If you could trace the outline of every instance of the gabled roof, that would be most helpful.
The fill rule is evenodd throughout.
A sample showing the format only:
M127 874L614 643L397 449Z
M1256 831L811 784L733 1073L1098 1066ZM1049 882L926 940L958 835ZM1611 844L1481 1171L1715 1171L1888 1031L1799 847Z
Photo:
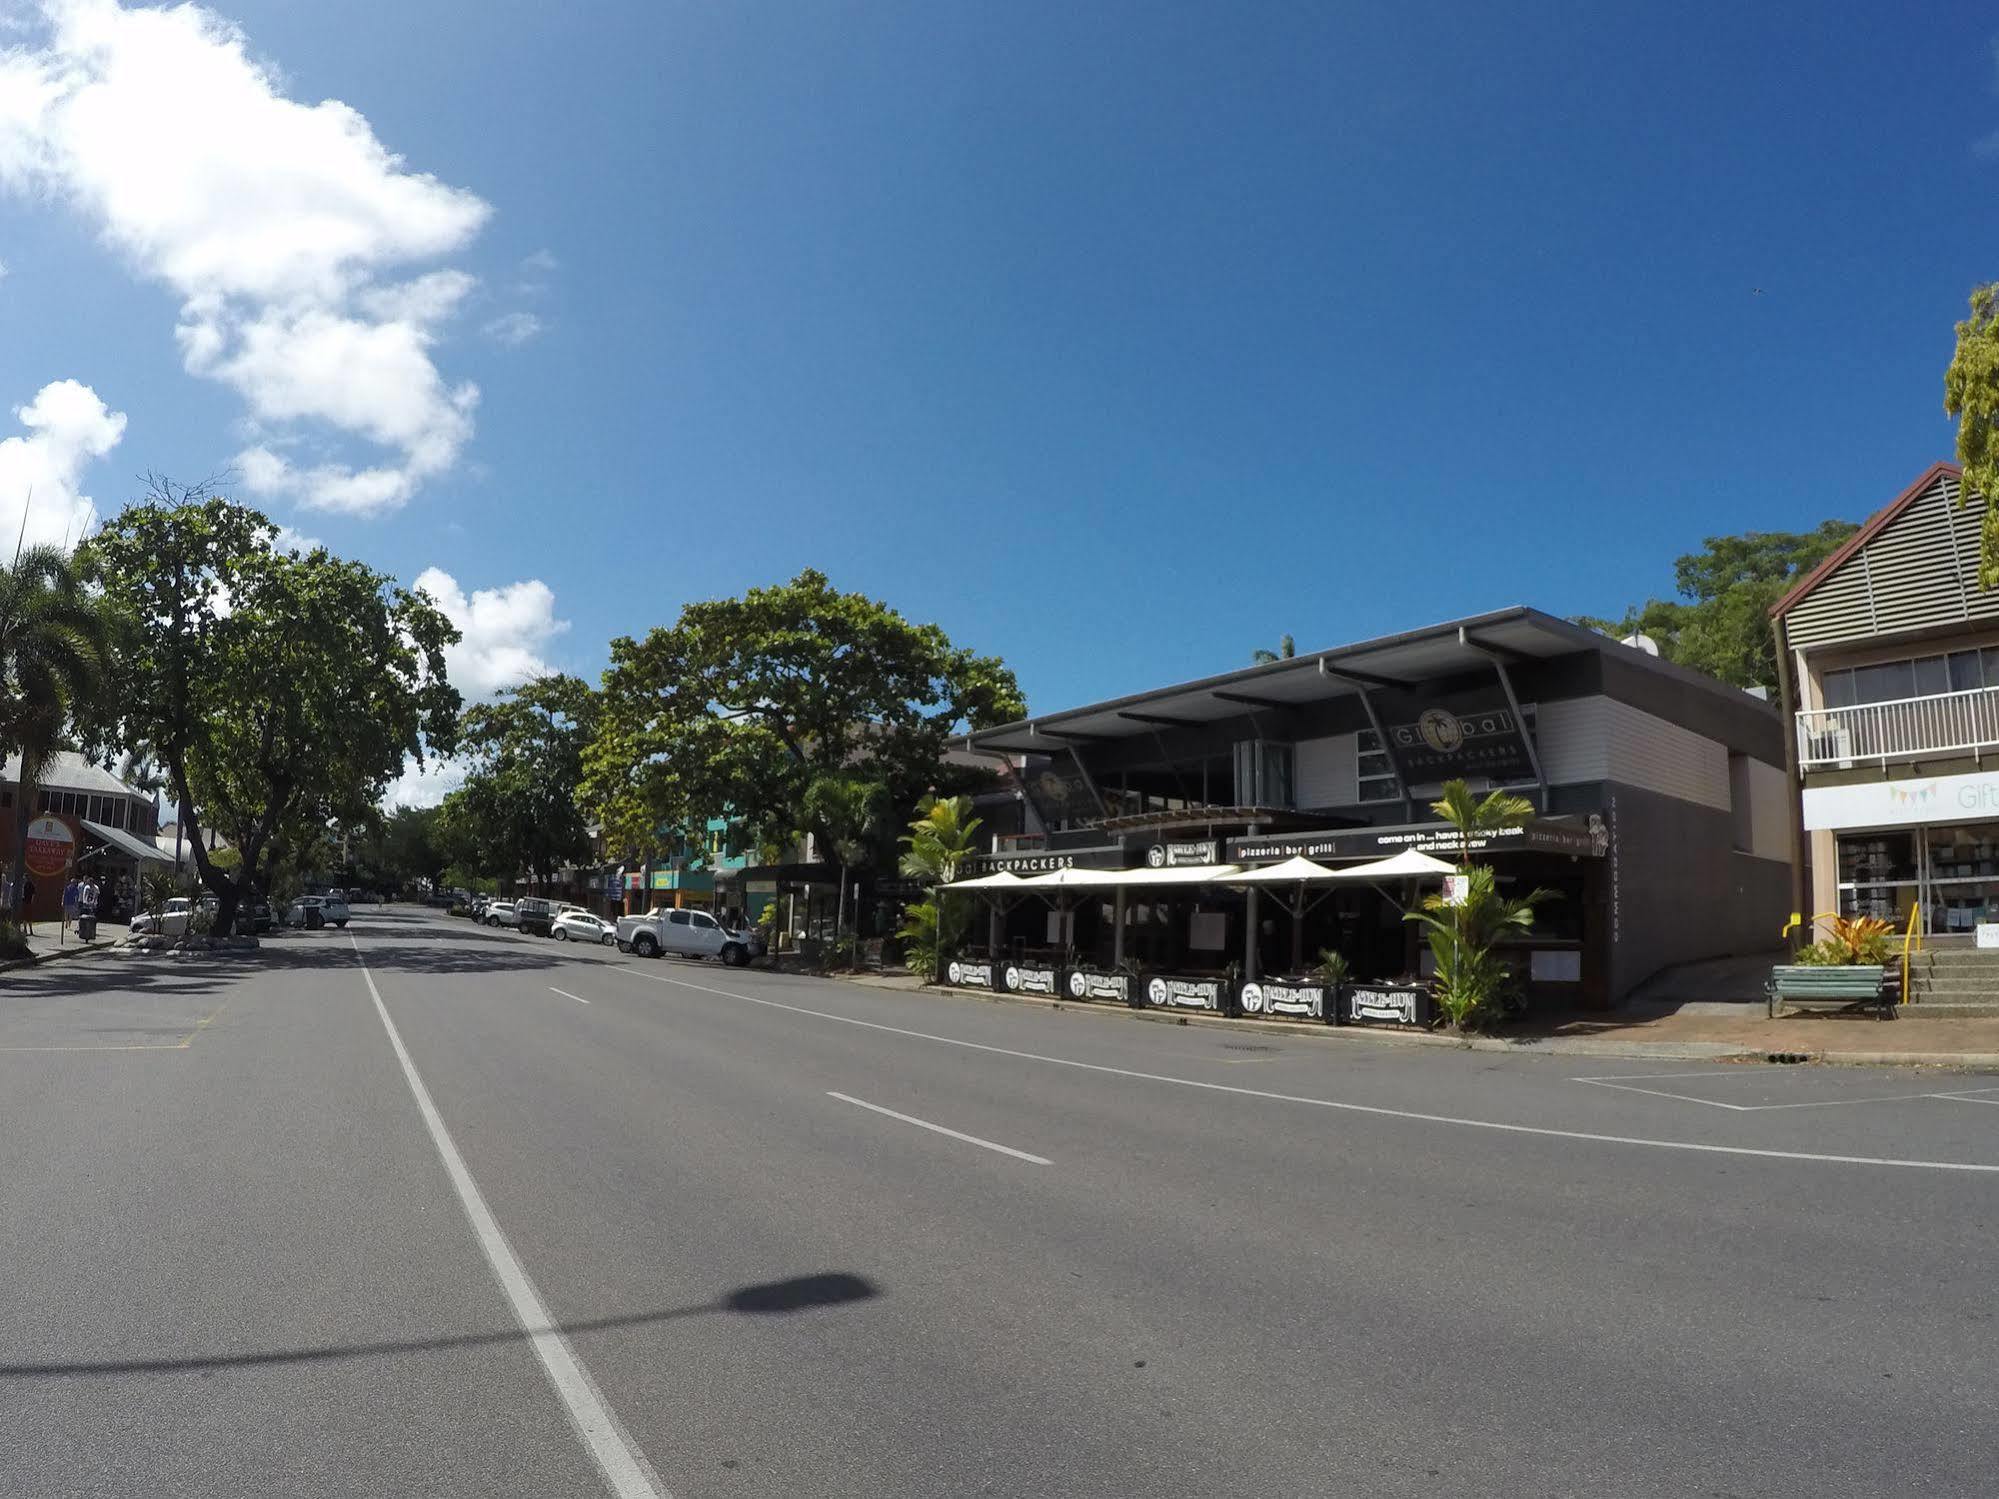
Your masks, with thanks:
M74 751L60 750L55 752L45 766L38 784L41 789L139 797L144 795L122 781L112 772L92 763L83 755ZM20 772L20 756L18 751L7 756L0 768L0 783L18 784Z
M1845 562L1904 513L1941 477L1962 479L1961 466L1948 460L1935 462L1894 500L1868 518L1857 532L1808 573L1772 606L1770 612L1773 617L1781 617L1831 575Z

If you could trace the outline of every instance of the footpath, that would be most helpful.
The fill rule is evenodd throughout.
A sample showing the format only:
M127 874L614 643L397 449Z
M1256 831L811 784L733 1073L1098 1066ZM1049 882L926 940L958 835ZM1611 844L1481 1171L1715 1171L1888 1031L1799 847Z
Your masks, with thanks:
M89 952L103 952L114 946L117 940L128 934L125 923L99 924L96 941L86 944L81 941L74 925L64 932L59 921L48 920L35 923L33 930L27 934L29 953L26 957L0 961L0 971L30 967L46 962L81 956Z
M1433 1046L1473 1050L1607 1058L1933 1066L1999 1070L1999 1019L1880 1020L1873 1015L1806 1014L1768 1020L1760 1003L1686 1002L1673 1007L1556 1017L1489 1036L1464 1036L1167 1011L932 986L908 974L831 975L862 986L918 992L942 999L1036 1005L1146 1023L1188 1024L1258 1032L1282 1032L1340 1043Z

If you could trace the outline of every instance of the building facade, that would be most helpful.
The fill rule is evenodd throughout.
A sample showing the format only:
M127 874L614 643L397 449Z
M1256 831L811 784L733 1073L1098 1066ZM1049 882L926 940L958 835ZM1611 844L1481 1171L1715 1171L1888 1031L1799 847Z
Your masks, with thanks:
M1801 912L1875 915L1904 926L1916 912L1928 934L1970 936L1979 925L1999 922L1999 592L1980 588L1977 569L1983 502L1962 506L1961 470L1940 462L1927 470L1774 606L1773 616L1785 672L1784 692L1796 778Z
M1446 850L1445 830L1428 808L1447 779L1515 791L1533 803L1535 817L1487 849L1505 887L1555 891L1520 962L1538 996L1587 1005L1609 1005L1668 964L1775 948L1790 894L1783 722L1772 704L1537 610L1513 608L1048 715L970 735L967 748L1013 758L1037 828L977 859L972 873L1223 863L1249 868L1290 858L1367 861L1407 849ZM1082 901L1058 913L1019 904L994 936L1017 947L1102 948L1141 964L1275 974L1325 945L1341 947L1368 978L1411 974L1427 959L1395 904L1361 891L1327 903L1291 929L1257 893L1215 888L1156 903Z
M146 867L171 867L172 855L161 853L155 844L157 809L153 799L75 752L58 751L45 768L34 793L34 803L27 833L27 873L35 888L28 914L37 922L60 916L62 889L72 875L88 871L98 878L103 894L101 912L107 920L131 914L141 873ZM11 871L19 820L19 754L0 765L0 861Z

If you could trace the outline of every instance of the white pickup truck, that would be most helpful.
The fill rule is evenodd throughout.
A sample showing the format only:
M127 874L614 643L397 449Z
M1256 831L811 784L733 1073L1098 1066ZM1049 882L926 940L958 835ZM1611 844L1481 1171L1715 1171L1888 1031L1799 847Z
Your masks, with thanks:
M643 916L621 916L617 922L616 942L619 949L652 959L668 953L695 958L719 957L726 966L744 966L757 954L761 944L747 933L731 931L706 912L680 909L659 909Z

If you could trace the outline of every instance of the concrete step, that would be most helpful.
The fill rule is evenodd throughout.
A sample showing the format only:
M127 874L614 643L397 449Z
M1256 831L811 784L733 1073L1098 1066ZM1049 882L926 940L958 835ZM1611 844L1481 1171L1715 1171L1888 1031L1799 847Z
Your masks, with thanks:
M1999 1019L1999 1000L1961 1002L1950 1000L1917 1001L1896 1007L1896 1013L1900 1018L1933 1020L1974 1018L1983 1019Z
M1934 968L1967 969L1988 968L1999 972L1999 949L1960 948L1927 949L1911 955L1912 966L1918 963Z
M1958 976L1953 974L1923 975L1912 974L1910 988L1913 993L1929 992L1988 993L1999 999L1999 977L1975 976Z

